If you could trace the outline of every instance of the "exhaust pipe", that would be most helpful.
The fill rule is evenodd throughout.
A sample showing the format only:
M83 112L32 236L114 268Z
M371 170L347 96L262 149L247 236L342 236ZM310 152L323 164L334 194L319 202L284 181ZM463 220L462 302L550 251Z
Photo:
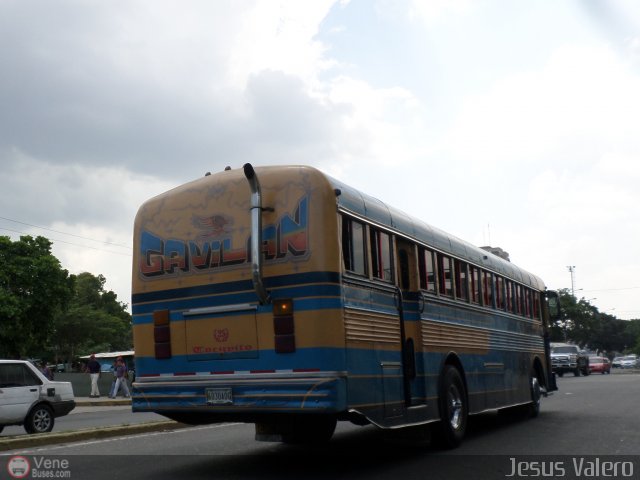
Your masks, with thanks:
M252 269L252 277L254 288L258 297L260 304L268 304L270 301L270 297L264 286L262 275L262 253L261 249L262 243L262 202L260 185L253 167L250 163L246 163L243 167L245 175L249 183L251 191L251 247Z

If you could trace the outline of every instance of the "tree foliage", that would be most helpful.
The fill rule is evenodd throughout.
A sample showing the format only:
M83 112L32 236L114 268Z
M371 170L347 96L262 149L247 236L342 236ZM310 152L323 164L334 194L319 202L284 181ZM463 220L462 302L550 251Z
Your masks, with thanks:
M44 345L53 331L55 317L67 308L73 292L73 279L61 266L58 260L51 253L51 242L43 237L22 236L19 241L14 241L3 235L0 239L0 355L4 358L17 358L30 356Z
M558 291L562 310L562 318L551 327L551 341L562 342L569 342L577 344L583 348L587 347L592 350L611 353L616 352L627 352L634 351L640 354L640 320L625 321L608 314L599 312L597 308L583 298L579 300L566 289Z
M131 316L126 310L126 305L118 301L115 292L104 290L106 277L85 272L78 275L70 275L51 252L51 242L44 237L22 236L19 241L13 241L4 235L0 240L0 358L15 358L38 357L59 361L72 361L76 356L94 351L127 350L132 347L131 326Z
M127 350L132 347L131 330L131 318L126 309L126 305L117 300L117 295L113 292L104 290L106 279L101 275L95 276L87 272L75 276L74 293L68 309L61 313L56 319L55 331L52 337L51 347L57 357L67 359L97 351L106 351Z

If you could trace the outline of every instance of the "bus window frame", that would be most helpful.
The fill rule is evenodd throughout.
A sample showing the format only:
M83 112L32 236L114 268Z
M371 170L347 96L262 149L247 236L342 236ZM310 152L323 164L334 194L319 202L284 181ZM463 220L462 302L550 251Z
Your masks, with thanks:
M367 224L363 222L343 214L341 217L342 221L341 230L341 239L342 259L344 271L351 274L367 278L369 275L368 242L366 241L368 236ZM362 263L363 271L361 272L348 267L345 261L345 246L344 242L345 238L345 225L349 225L346 232L349 241L348 245L350 258L349 260L352 265L355 264L355 249L354 251L355 240L353 234L353 224L356 223L361 227L362 237Z
M370 273L370 279L379 281L390 284L395 284L395 273L394 256L395 252L394 243L394 235L386 231L375 227L369 226L369 256L371 268ZM388 242L387 254L388 265L388 269L383 261L383 247L381 239L384 234ZM387 270L389 274L389 278L384 278Z
M420 289L430 295L437 295L438 291L438 281L437 268L434 250L428 247L422 246L418 246L418 258L420 281ZM430 262L426 259L429 254Z
M437 252L438 284L439 295L449 298L455 298L455 291L454 286L455 282L453 268L453 257L450 256L441 252ZM449 276L448 280L450 288L447 290L447 277L446 272L449 271ZM448 269L445 268L444 261L446 258L448 265Z

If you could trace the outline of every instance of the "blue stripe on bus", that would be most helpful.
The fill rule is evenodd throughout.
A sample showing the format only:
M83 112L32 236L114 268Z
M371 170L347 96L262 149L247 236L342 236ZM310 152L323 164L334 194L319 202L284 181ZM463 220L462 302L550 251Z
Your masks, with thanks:
M218 361L191 361L184 356L171 358L170 363L143 357L136 359L136 368L142 373L204 373L209 371L226 372L248 372L255 368L262 370L318 369L323 372L347 372L346 391L348 399L339 393L342 389L334 390L330 387L324 393L317 389L317 380L310 380L309 386L301 383L294 392L284 376L281 383L272 378L262 381L260 377L246 377L248 384L233 382L235 407L250 407L256 410L275 408L301 408L301 397L307 388L314 393L323 393L321 400L309 396L305 408L340 409L347 405L371 405L404 401L401 367L384 378L381 362L399 361L399 353L374 351L365 349L349 349L346 353L343 349L319 348L302 350L290 355L280 355L270 351L260 352L260 359L253 359ZM490 393L504 395L511 391L526 389L518 383L527 379L515 376L523 356L514 352L503 356L495 351L485 355L466 354L459 356L463 364L469 394L473 404L485 409L484 396ZM153 405L165 408L195 405L202 402L207 382L199 379L198 383L185 386L184 382L171 382L170 377L162 384L137 384L137 390L145 396L133 409L143 409ZM417 354L417 378L411 381L411 394L423 403L437 396L439 371L443 354L433 352ZM212 375L216 388L225 386L224 379L233 380L233 376L225 377ZM491 374L483 364L493 362L505 365ZM242 398L248 394L254 402L249 404ZM256 394L263 399L259 405L255 403ZM310 379L314 379L314 373L309 373Z
M240 281L221 283L211 283L204 285L197 286L163 290L161 291L132 294L132 305L142 303L164 301L177 298L194 297L210 295L217 295L242 291L253 291L253 285L251 280L244 280ZM340 284L340 274L336 272L322 271L316 272L302 273L272 277L265 277L264 282L267 289L293 285L299 285L313 283L329 283Z
M263 370L319 369L323 371L342 371L345 367L345 352L343 348L321 348L299 349L294 353L284 354L278 354L273 350L259 350L259 358L198 360L197 355L178 355L166 360L160 360L150 357L135 357L136 371L140 374L157 374L183 372L187 373L208 372L247 371L258 369Z
M153 323L152 311L165 309L172 310L177 310L177 312L171 314L171 321L181 321L185 319L181 311L194 308L199 308L247 303L242 301L242 297L235 296L231 297L224 297L221 302L215 301L210 298L192 299L170 302L164 302L147 305L144 309L136 309L133 313L133 325L139 325ZM342 299L338 296L333 297L317 298L295 298L294 308L296 312L328 310L333 309L341 309L343 306ZM257 304L257 314L265 313L272 314L272 305L262 306ZM247 311L240 311L238 312L225 312L224 315L230 317L240 315L246 315Z

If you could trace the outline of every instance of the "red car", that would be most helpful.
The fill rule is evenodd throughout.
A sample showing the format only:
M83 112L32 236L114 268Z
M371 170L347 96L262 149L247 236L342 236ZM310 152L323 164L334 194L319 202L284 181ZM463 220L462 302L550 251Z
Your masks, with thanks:
M607 357L589 357L589 365L590 373L599 373L606 374L604 373L610 374L611 368L611 364Z

